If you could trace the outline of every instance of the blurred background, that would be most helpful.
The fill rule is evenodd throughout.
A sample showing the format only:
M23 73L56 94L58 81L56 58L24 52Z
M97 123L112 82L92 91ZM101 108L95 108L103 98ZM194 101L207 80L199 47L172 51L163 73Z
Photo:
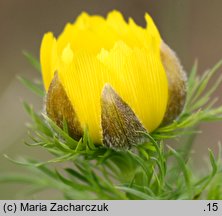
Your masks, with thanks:
M145 26L144 15L147 11L153 18L160 31L162 37L178 55L186 71L189 72L195 60L198 59L199 65L199 73L203 73L207 69L216 64L222 57L222 1L218 0L198 0L194 1L190 0L164 0L160 1L148 0L60 0L40 0L36 1L32 0L0 0L0 25L1 29L0 40L0 72L1 76L0 81L0 172L16 170L20 173L22 169L11 163L3 157L3 154L7 154L13 157L20 155L42 159L48 158L48 154L38 149L30 148L24 145L24 141L27 137L27 129L25 124L30 121L22 106L22 101L27 101L34 105L36 110L41 110L44 102L20 84L16 77L20 75L24 76L30 79L40 79L40 76L26 60L22 53L24 49L38 58L40 45L43 34L48 31L52 31L57 36L63 29L64 25L68 22L73 22L78 15L83 11L94 14L106 15L108 11L115 9L119 10L124 14L125 18L132 17L140 25ZM218 140L222 140L221 123L213 123L211 124L203 124L201 128L203 132L195 141L193 152L195 164L203 165L207 152L208 146L217 151ZM16 192L19 187L18 185L8 186L4 185L0 185L0 199L12 199L18 196ZM222 85L215 95L219 97L221 95ZM218 103L222 104L222 96ZM47 198L47 194L42 197L40 198Z

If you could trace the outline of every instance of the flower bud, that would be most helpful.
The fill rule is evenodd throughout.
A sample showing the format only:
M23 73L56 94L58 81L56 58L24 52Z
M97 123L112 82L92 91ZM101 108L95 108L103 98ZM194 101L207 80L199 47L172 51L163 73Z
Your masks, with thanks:
M144 28L139 26L130 18L127 24L120 12L114 11L109 13L106 19L100 16L91 16L83 12L73 24L67 24L62 34L56 40L52 33L46 33L43 38L40 52L40 56L44 85L47 93L46 102L46 110L49 117L61 128L65 118L67 123L70 136L79 139L83 134L84 128L87 127L94 143L103 144L108 147L127 149L135 145L147 142L143 134L153 132L159 125L169 123L179 115L183 107L186 94L186 77L175 54L162 40L158 31L151 17L146 13L145 18L148 26Z

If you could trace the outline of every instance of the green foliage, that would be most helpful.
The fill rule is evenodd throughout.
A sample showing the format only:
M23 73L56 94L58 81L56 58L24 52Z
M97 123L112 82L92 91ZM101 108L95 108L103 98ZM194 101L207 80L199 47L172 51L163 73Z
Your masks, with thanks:
M39 61L30 53L26 51L23 51L23 54L33 67L40 73L41 71L41 67Z
M13 173L0 175L0 182L9 182L22 183L26 185L31 185L31 190L27 190L27 194L36 193L43 190L54 189L61 192L63 198L68 199L178 199L222 199L222 181L221 149L216 158L211 150L209 150L209 165L202 176L193 169L189 163L190 155L190 150L196 130L197 125L202 122L214 121L222 119L222 107L214 107L215 99L211 100L212 95L221 82L222 76L209 88L209 82L222 63L220 61L214 68L208 71L201 78L197 74L197 63L192 70L188 82L188 91L187 102L183 112L172 124L159 128L151 134L144 134L149 138L150 142L137 146L128 151L109 149L101 145L95 145L90 138L86 128L83 137L78 142L68 135L66 122L64 120L64 129L60 128L50 119L44 114L37 114L30 105L24 102L24 107L30 116L33 122L30 129L30 140L26 143L28 146L41 148L51 153L52 157L49 161L39 161L32 159L25 159L18 161L13 160L6 156L10 160L18 164L26 167L30 171L26 174L17 174ZM30 81L22 79L22 83L39 95L42 95L42 86L36 84ZM174 149L165 143L166 138L170 140L177 138L183 140L184 136L188 142L180 143L179 148ZM28 55L26 55L32 64L38 66L35 60Z

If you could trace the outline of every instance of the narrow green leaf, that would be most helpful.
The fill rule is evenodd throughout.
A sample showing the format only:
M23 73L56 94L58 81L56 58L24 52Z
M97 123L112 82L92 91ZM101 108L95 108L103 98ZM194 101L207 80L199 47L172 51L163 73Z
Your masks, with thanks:
M66 178L59 173L57 170L56 173L59 178L64 184L69 186L73 188L74 190L78 190L82 191L90 189L89 188L88 186L81 184L79 184Z
M75 148L78 144L79 143L72 138L65 132L52 121L47 115L43 114L42 114L43 116L46 120L56 133L58 133L58 135L59 135L64 139L66 140L66 143L70 148L75 149Z
M181 171L182 171L184 178L187 188L188 191L190 195L190 197L193 197L192 192L191 181L189 172L187 167L181 155L172 148L169 146L167 146L173 154L177 160Z
M136 190L132 188L121 186L116 186L116 189L121 190L130 194L131 194L135 196L135 199L148 200L150 200L155 199L151 196L147 195L147 194L140 191Z
M33 67L34 66L35 69L39 72L41 72L41 67L39 62L33 55L26 51L23 51L23 54L30 63Z
M217 162L211 149L208 149L209 153L209 156L212 168L212 176L214 176L217 172Z
M34 93L42 98L43 98L45 94L43 88L41 84L38 84L31 81L23 77L19 76L18 77L19 81L26 87Z
M66 170L65 168L66 172L73 176L81 181L82 181L88 184L89 182L87 178L79 172L71 168L66 168Z

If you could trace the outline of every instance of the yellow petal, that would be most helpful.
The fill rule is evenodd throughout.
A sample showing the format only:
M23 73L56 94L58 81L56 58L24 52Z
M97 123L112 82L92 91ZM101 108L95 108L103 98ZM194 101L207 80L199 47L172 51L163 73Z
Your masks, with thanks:
M106 80L107 69L102 65L96 57L91 55L84 52L75 53L75 56L72 62L67 64L67 62L61 62L58 71L61 82L76 112L81 123L82 128L88 127L88 129L93 140L97 143L101 143L101 116L100 97L104 83L104 80Z
M84 12L79 16L78 17L75 23L71 24L67 24L62 34L59 36L58 41L58 47L60 54L69 42L74 52L82 50L93 53L98 53L102 47L108 49L112 48L113 45L118 38L118 34L111 28L108 25L106 21L103 17L95 15L91 16Z
M42 73L44 85L46 90L47 91L51 82L52 78L53 80L54 73L56 69L57 61L57 55L56 40L51 32L44 34L44 36L41 44L40 53L40 60Z
M165 112L168 98L168 84L166 74L162 65L157 46L155 50L150 50L135 48L131 48L121 41L119 41L109 53L109 56L107 53L101 59L101 53L98 58L108 67L110 71L113 71L113 75L108 81L113 87L121 97L132 109L148 131L153 131L157 127L158 127L162 120Z
M64 49L67 45L68 44L70 44L71 48L73 45L71 44L75 41L73 39L72 41L74 28L73 24L69 23L67 23L63 31L59 36L57 40L57 51L59 56L61 55Z
M62 61L66 64L68 64L72 62L73 58L73 52L70 46L70 44L68 44L65 48L62 53L62 57L61 55Z
M152 45L152 42L154 42L154 44L159 44L159 50L160 48L161 40L162 40L159 32L153 20L150 16L150 15L146 13L145 15L145 19L147 24L147 27L146 28L149 34L153 36L152 37L153 41L152 40L151 43Z
M82 12L78 17L75 23L75 26L80 30L91 29L95 30L96 29L100 29L105 23L105 19L103 17L96 15L91 16L87 13L86 12Z
M118 11L114 10L115 11L110 12L107 17L107 24L111 27L120 35L124 35L128 33L128 28L127 24L124 19L123 15Z
M141 46L141 44L137 37L135 37L135 35L133 31L132 32L129 26L124 19L123 15L119 12L115 10L111 12L110 12L107 17L107 23L109 26L109 27L113 29L116 35L117 33L118 37L118 40L120 40L124 41L127 45L132 46Z

